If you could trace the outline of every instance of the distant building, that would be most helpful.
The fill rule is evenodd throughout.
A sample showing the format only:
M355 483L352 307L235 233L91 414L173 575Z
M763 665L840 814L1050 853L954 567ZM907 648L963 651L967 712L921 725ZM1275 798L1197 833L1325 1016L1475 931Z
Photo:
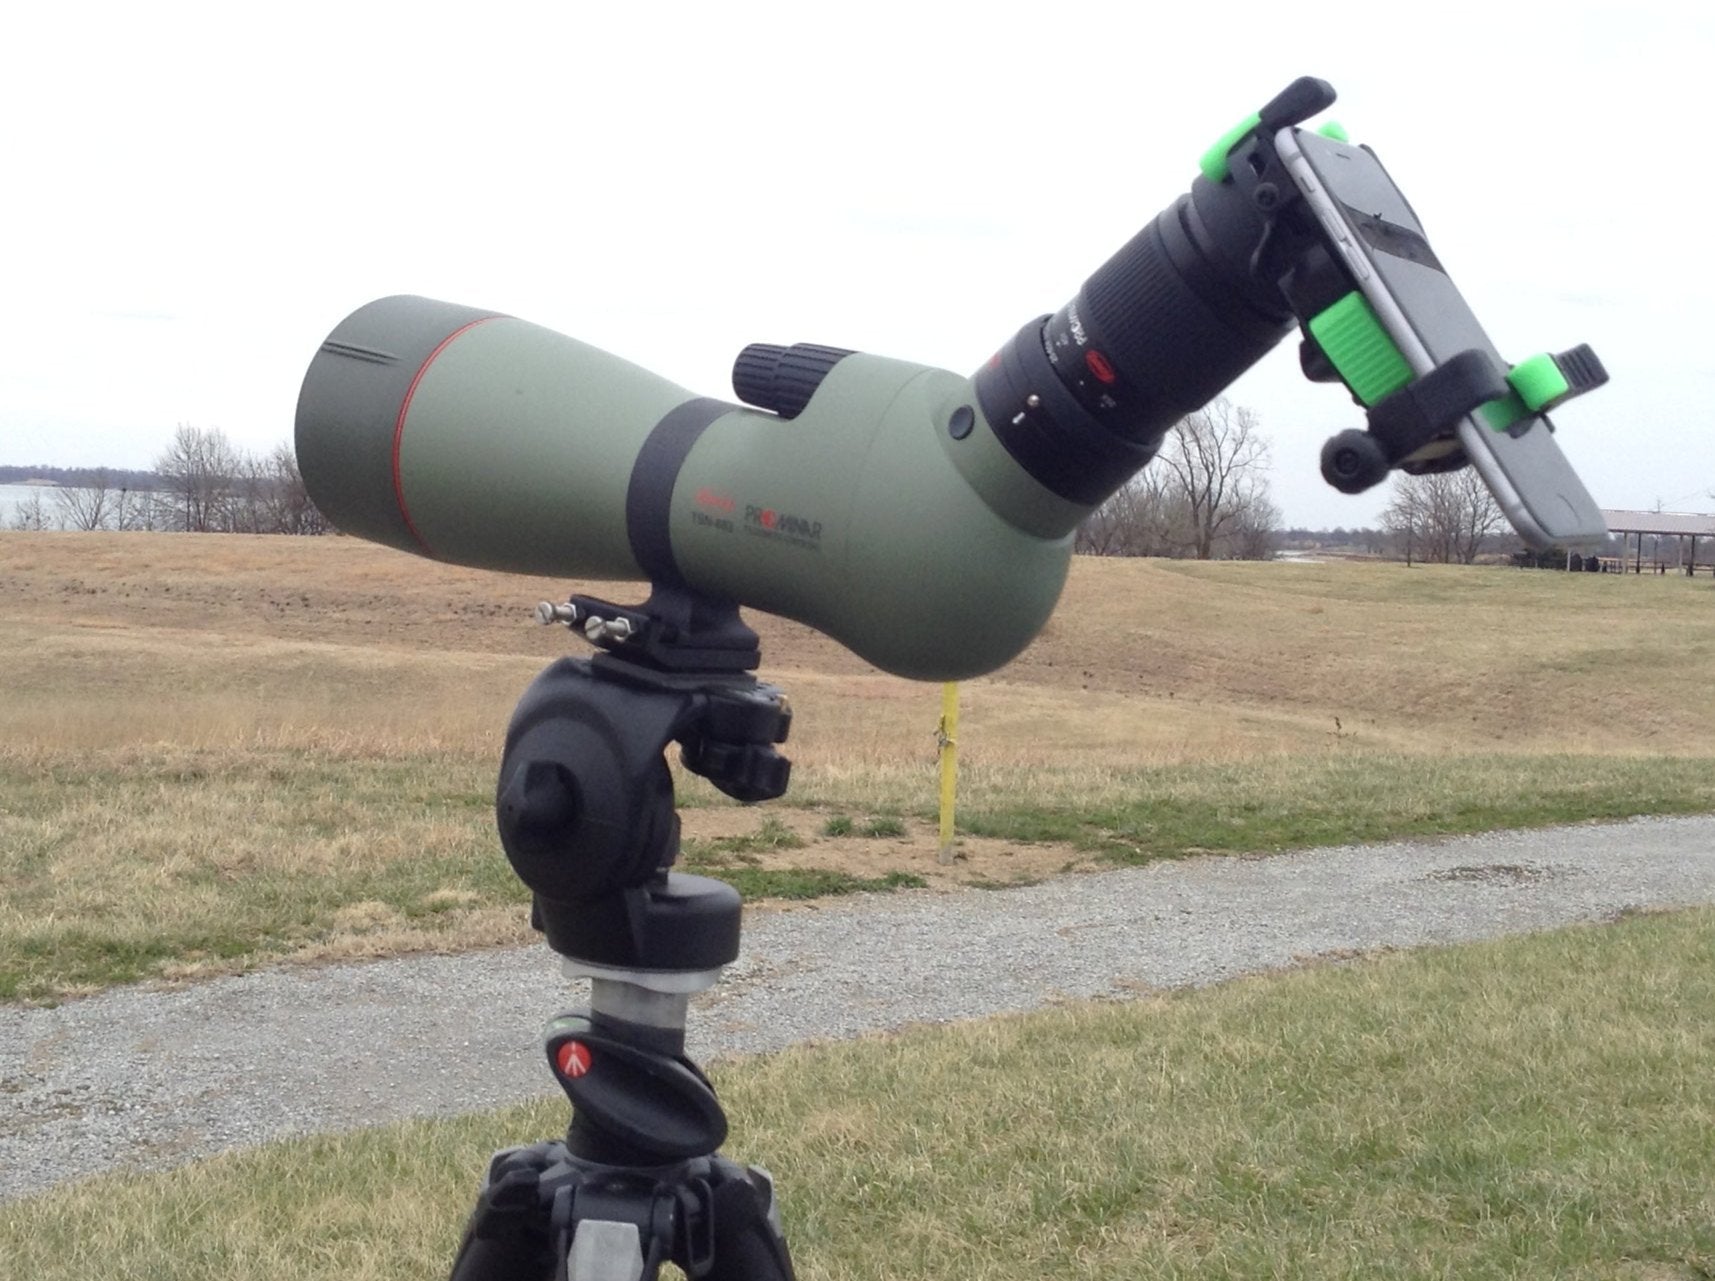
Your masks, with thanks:
M1654 540L1649 564L1660 573L1671 567L1693 575L1696 567L1697 542L1699 538L1715 540L1715 514L1651 512L1620 509L1603 509L1602 514L1611 534L1621 538L1622 548L1619 568L1625 568L1627 540L1635 536L1636 542L1630 568L1641 573L1645 562L1644 541L1647 536ZM1675 540L1672 560L1664 559L1662 542L1665 538Z

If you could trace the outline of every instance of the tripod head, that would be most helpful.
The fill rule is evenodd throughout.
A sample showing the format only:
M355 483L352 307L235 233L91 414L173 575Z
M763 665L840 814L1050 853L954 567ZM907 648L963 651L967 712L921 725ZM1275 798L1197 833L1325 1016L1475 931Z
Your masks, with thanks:
M577 629L603 652L590 659L561 659L528 687L508 726L495 805L502 844L515 872L534 893L533 922L557 953L578 962L622 971L714 971L736 959L740 907L737 893L722 882L668 871L679 853L679 826L665 748L678 741L683 765L742 802L770 799L785 792L790 765L775 749L789 734L791 712L780 690L756 681L757 640L732 603L703 597L680 585L658 584L644 605L628 609L585 597L538 608L538 618Z

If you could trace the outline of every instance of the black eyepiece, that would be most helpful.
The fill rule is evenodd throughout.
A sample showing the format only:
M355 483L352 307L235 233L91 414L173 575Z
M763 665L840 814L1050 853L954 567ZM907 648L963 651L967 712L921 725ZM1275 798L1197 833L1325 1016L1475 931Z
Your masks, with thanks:
M1270 230L1265 215L1233 182L1215 184L1199 177L1190 192L1155 218L1092 275L1072 301L1053 315L1025 327L975 378L984 413L1014 458L1050 489L1077 503L1099 503L1149 460L1170 425L1206 404L1276 344L1291 327L1292 314L1276 286L1259 276L1253 265Z

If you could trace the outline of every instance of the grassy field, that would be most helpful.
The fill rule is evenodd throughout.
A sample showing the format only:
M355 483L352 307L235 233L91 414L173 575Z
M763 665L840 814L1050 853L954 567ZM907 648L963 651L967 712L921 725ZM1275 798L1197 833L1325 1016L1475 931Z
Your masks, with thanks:
M1569 1278L1692 1281L1715 1274L1715 913L1700 910L1467 947L1384 955L1182 992L790 1051L712 1068L733 1122L732 1155L765 1162L777 1177L800 1277L1018 1281L1043 1277L1238 1278ZM489 1152L561 1131L563 1103L316 1138L223 1157L163 1175L105 1178L0 1208L0 1253L9 1274L44 1281L87 1277L387 1281L444 1275Z
M794 790L764 814L731 806L694 778L685 782L687 861L765 897L894 884L1010 883L1093 863L1715 808L1715 589L1708 579L1598 576L1483 568L1080 561L1045 635L1005 671L963 686L960 862L946 869L934 862L934 761L939 689L879 674L809 629L760 616L765 673L793 696ZM572 586L445 567L346 539L0 533L0 671L0 999L46 999L122 981L223 971L282 957L343 957L524 939L522 899L492 836L492 778L510 705L541 665L579 647L561 630L536 627L530 607Z

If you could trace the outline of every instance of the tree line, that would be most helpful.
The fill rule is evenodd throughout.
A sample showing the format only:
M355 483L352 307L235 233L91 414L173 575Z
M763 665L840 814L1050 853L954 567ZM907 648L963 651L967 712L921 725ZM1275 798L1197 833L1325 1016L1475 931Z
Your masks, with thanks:
M155 472L141 469L70 467L39 464L27 466L0 465L0 485L47 481L61 487L82 487L92 484L100 477L106 483L132 489L146 490L156 488L160 480Z
M1219 398L1170 428L1155 459L1092 513L1079 528L1075 546L1079 553L1109 556L1150 556L1205 559L1269 559L1277 548L1280 513L1270 499L1267 478L1268 447L1254 411Z
M1281 529L1280 513L1270 499L1267 478L1268 449L1253 411L1219 398L1171 428L1156 459L1091 514L1078 530L1076 549L1084 554L1212 559L1268 559L1290 541L1307 542L1311 531ZM1508 528L1501 510L1476 472L1468 467L1457 471L1418 476L1395 473L1391 497L1377 529L1339 530L1337 542L1368 554L1419 562L1471 564L1481 554L1503 551L1513 542L1501 536Z
M9 521L12 529L124 530L312 534L332 531L306 490L290 444L259 455L236 448L221 430L181 425L151 470L0 466L0 484L41 478L56 481L18 507ZM1311 531L1283 529L1267 483L1268 448L1254 411L1220 398L1173 426L1155 459L1091 514L1077 532L1076 550L1083 554L1211 559L1269 559L1286 541L1304 541ZM1410 562L1471 563L1481 554L1495 551L1507 526L1499 507L1473 468L1424 476L1394 475L1392 496L1378 528L1333 532L1370 554L1389 555Z
M1491 545L1493 537L1509 527L1495 498L1472 466L1455 471L1415 476L1399 474L1394 481L1393 497L1381 517L1382 529L1388 534L1396 556L1409 564L1415 562L1470 564Z
M150 473L115 469L7 468L5 472L23 472L21 479L54 479L62 486L34 494L14 512L10 522L12 529L133 530L319 535L332 529L307 494L292 447L284 443L261 455L236 448L220 429L181 425Z

